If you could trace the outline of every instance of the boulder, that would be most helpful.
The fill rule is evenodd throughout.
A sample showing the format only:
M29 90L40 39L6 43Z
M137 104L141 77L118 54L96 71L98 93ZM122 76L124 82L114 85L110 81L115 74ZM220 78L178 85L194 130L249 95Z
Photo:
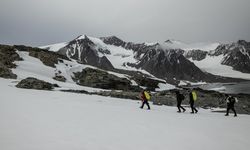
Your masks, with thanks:
M43 90L51 90L55 88L56 87L60 87L56 84L53 84L46 82L45 81L30 77L27 78L22 80L15 86L18 88L32 89Z
M57 76L53 77L53 79L61 82L66 82L66 78L64 76L60 75L55 75Z
M101 70L89 68L86 68L80 72L74 73L74 75L73 80L78 84L84 86L88 86L98 88L106 89L121 90L135 90L140 87L131 86L131 82L125 78L120 78L114 75L113 75Z

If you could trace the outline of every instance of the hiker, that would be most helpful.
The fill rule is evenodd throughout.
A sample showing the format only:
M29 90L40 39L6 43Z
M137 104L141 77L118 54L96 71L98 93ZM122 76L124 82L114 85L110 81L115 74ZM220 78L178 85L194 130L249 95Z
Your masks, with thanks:
M234 117L237 117L237 114L234 107L235 102L238 102L237 98L234 97L227 94L224 96L226 96L227 110L225 116L229 116L229 110L231 109L234 113Z
M182 101L185 99L184 95L179 92L181 91L175 91L176 94L177 104L178 111L176 112L181 112L181 108L183 111L184 112L187 110L185 108L181 106Z
M189 93L189 97L190 101L189 101L191 109L192 112L190 113L196 113L199 111L195 108L194 103L197 99L197 96L195 91L191 90Z
M149 111L150 109L150 107L148 102L150 99L150 95L148 91L144 90L140 93L140 99L142 100L142 104L140 108L143 109L145 103L147 106Z

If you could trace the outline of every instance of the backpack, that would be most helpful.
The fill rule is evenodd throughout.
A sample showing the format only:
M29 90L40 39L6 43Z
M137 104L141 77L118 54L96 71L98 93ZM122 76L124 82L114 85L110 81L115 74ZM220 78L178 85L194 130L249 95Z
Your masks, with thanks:
M229 103L233 104L234 102L235 104L236 100L234 97L230 96L229 99Z
M151 96L150 95L147 91L144 91L145 98L148 100L150 100Z
M183 100L185 99L185 96L182 94L180 94L180 99Z
M192 91L193 100L196 101L197 99L197 95L195 91Z

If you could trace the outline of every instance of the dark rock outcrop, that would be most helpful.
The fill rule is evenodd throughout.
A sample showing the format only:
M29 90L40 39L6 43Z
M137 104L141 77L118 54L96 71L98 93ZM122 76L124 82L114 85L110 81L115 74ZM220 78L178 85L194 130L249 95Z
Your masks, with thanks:
M100 38L103 42L107 44L112 45L118 46L125 47L126 43L127 42L122 41L122 40L115 36L111 36L109 37L102 37Z
M17 78L17 74L16 76L12 71L11 68L15 68L16 66L16 64L14 64L14 61L19 61L23 59L16 53L16 52L15 48L13 46L1 45L0 46L0 77L4 78L15 79Z
M57 76L53 77L53 79L61 82L66 82L66 78L64 76L60 75L55 75Z
M15 86L18 88L30 89L45 90L51 90L55 88L56 87L60 87L56 84L53 84L46 82L45 81L30 77L27 78L22 80Z
M12 72L11 69L8 68L1 63L0 64L0 77L8 79L16 79L17 77L17 75Z
M149 78L140 76L133 76L133 77L132 79L139 85L143 87L145 87L148 89L146 90L155 91L156 88L160 88L158 87L159 83L163 83L164 84L165 82Z
M195 60L200 61L206 58L206 57L208 53L207 51L197 50L191 50L187 52L187 54L186 52L184 56L187 58L192 58L192 60Z
M120 78L114 75L108 73L104 71L99 70L90 68L86 68L80 72L74 73L74 75L73 80L78 84L83 86L87 86L92 87L105 89L120 90L139 90L140 88L136 86L131 86L131 82L125 78Z
M134 80L138 85L144 87L149 90L151 91L155 91L156 88L160 88L158 87L159 83L163 83L163 84L167 83L165 81L153 78L149 75L147 74L143 74L143 73L138 71L134 71L126 70L116 69L115 71L121 74L125 74L130 76L130 80Z

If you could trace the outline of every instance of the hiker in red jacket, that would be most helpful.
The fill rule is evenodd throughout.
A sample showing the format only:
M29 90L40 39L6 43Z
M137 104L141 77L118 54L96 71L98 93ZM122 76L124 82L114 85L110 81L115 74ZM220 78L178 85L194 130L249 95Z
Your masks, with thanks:
M150 110L150 106L149 105L148 100L145 95L146 94L147 94L149 93L145 90L143 90L140 94L139 96L142 101L142 104L140 108L143 109L145 103L147 105L148 109L149 110Z

